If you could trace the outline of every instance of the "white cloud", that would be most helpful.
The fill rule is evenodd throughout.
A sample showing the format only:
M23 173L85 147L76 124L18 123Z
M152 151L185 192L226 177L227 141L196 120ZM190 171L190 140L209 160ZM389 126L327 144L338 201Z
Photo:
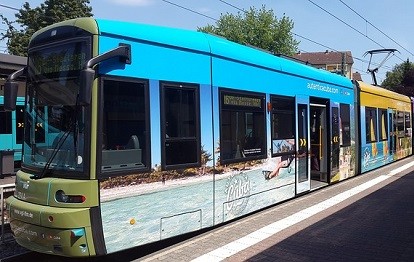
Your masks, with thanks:
M154 0L109 0L112 2L117 5L132 6L148 6L154 4Z

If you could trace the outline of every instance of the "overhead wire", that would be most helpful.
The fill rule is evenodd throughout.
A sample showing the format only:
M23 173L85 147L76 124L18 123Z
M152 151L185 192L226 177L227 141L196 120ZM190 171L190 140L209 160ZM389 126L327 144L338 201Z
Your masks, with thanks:
M385 33L369 21L348 5L343 1L341 0L339 0L340 2L357 15L367 23L377 30L389 39L400 47L413 56L414 56L414 54L403 46L401 45L392 38Z
M370 40L384 49L385 49L385 47L370 37L366 34L365 34L359 30L347 23L343 20L333 14L324 8L317 4L311 0L307 0L311 3L322 10L336 19L349 27L363 36ZM396 57L402 61L404 61L403 59L394 54Z
M311 0L307 0L311 3L319 8L333 17L349 27L363 36L367 38L376 44L383 48L385 48L385 47L376 41L360 31L360 30L357 29L344 21L327 10L314 2Z
M21 10L10 6L9 6L2 4L0 4L0 8L1 7L8 9L15 10L15 11L19 11Z
M180 8L191 12L205 17L215 21L218 21L218 19L212 17L201 13L197 11L191 9L180 5L167 0L160 0L162 1L169 4L173 5Z
M222 0L218 0L221 2L238 10L244 12L245 12L247 11L242 8L240 8L232 4L227 2L227 1Z
M306 37L300 35L294 32L291 33L297 37L304 39L315 44L323 47L336 52L341 52L337 50L321 43L315 41ZM226 1L222 0L217 0L240 11L245 13L248 12L244 9L234 5ZM355 71L363 75L368 75L368 73L364 70L360 68L354 66L352 67L358 71ZM368 63L368 61L357 57L349 56L346 52L345 55L356 60L360 61L364 63ZM308 52L301 49L299 49L301 52L308 53Z
M220 20L215 18L199 12L192 9L167 0L160 0L162 1L169 4L190 12L191 12L209 19L217 22ZM341 21L345 24L353 29L357 32L361 34L380 46L384 48L383 46L371 38L365 35L361 32L347 23L337 17L325 9L310 0L307 0L337 19ZM334 51L339 52L339 51L325 45L293 32L292 33L296 36L306 40ZM221 2L239 11L243 12L247 12L246 10L228 2L223 0L218 0ZM18 11L20 11L20 9L5 5L1 4L0 3L0 7L2 7L13 10ZM352 57L355 59L364 62L369 62L367 61L356 57ZM350 7L348 6L340 0L343 4L345 4L349 9ZM8 31L4 29L0 29L1 30ZM377 30L381 31L374 26ZM373 26L370 22L369 24ZM385 67L387 66L382 66Z
M319 45L323 47L336 52L340 52L341 54L341 51L339 51L333 48L323 44L317 42L313 40L300 35L295 33L292 33L296 36L300 38L304 39L313 43L317 45ZM360 59L362 58L355 57L346 53L344 54L349 57L364 63L368 63L368 61L366 60ZM362 72L362 74L367 75L369 74L365 73L366 70L361 69L354 66L353 67L354 69L358 69L358 70ZM303 52L308 53L307 51L301 50L299 51Z
M180 8L197 14L202 16L207 17L215 21L218 21L218 19L211 17L193 10L189 8L166 0L162 0L162 1ZM324 47L336 52L341 52L337 50L315 41L300 35L296 33L292 32L295 36L302 38L313 43ZM228 2L223 0L217 0L239 11L244 12L248 12L246 10ZM347 53L346 55L356 60L364 62L364 63L368 63L368 60L365 60L360 58L349 56ZM381 67L389 69L391 68L384 65ZM360 70L363 71L365 70Z
M292 31L292 34L298 37L306 40L315 44L323 47L336 52L340 52L340 51L313 40L306 37L300 35ZM236 6L223 0L218 0L221 2L238 10L246 13L247 11L242 8ZM347 54L346 54L348 57L353 58L356 60L361 61L365 63L366 63L370 62L361 58L350 56ZM384 65L383 68L392 69L389 67ZM372 64L379 65L375 63L374 63ZM362 71L364 71L363 69Z
M218 19L210 17L186 7L183 6L166 0L161 0L167 3L175 6L180 8L203 16L211 19L215 21L219 21ZM337 52L341 52L330 47L323 44L317 42L308 38L302 36L293 32L292 33L292 34L298 37L302 38L306 40L334 51ZM244 9L230 3L226 1L222 0L217 0L239 11L246 13L247 11ZM350 56L350 57L363 62L367 63L368 61L358 58ZM361 74L367 75L367 73L364 73L364 70L359 70L363 73ZM348 56L346 53L344 54Z

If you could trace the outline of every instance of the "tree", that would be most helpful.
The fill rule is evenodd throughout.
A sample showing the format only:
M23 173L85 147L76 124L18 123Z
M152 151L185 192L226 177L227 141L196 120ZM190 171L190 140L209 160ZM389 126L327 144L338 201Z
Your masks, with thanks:
M44 0L46 1L39 6L31 9L29 2L25 2L22 8L15 15L16 21L10 21L1 14L0 17L3 22L7 26L7 30L5 33L1 33L2 40L7 39L7 46L9 54L23 56L27 56L27 47L31 36L38 30L54 23L74 18L83 17L88 17L92 16L92 7L89 6L90 0ZM17 23L19 25L17 29L14 25Z
M293 28L294 24L291 19L285 16L278 20L272 9L266 10L264 4L260 10L252 7L247 11L235 15L230 13L222 14L216 24L217 25L208 25L203 27L199 27L198 31L216 34L238 43L251 45L269 51L274 54L292 55L296 53L299 42L294 39L291 31Z
M391 72L387 72L385 80L381 84L384 88L403 94L409 96L414 96L414 64L407 59L407 61L395 66Z

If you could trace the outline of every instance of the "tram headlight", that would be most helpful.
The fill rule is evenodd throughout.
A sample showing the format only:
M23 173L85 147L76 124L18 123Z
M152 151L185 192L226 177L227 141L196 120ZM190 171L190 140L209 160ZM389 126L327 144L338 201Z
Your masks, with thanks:
M62 190L58 190L56 193L55 197L57 202L66 203L81 203L85 202L86 198L85 196L81 195L68 195Z

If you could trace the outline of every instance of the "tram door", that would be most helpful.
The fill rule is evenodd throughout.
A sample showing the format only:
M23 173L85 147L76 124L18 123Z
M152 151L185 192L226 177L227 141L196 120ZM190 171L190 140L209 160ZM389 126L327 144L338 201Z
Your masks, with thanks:
M390 154L393 155L396 153L397 134L397 128L396 124L397 124L396 120L397 114L396 115L396 110L392 109L390 110L389 111L389 120L390 146Z
M311 149L310 153L311 171L311 179L314 181L318 181L326 183L328 182L328 162L330 159L328 155L328 138L327 115L327 108L326 103L310 103L310 133ZM317 182L311 182L317 185Z
M297 104L297 125L298 129L297 144L298 144L297 151L297 163L296 186L296 190L297 194L299 194L310 190L309 160L309 154L308 131L309 125L308 104Z

